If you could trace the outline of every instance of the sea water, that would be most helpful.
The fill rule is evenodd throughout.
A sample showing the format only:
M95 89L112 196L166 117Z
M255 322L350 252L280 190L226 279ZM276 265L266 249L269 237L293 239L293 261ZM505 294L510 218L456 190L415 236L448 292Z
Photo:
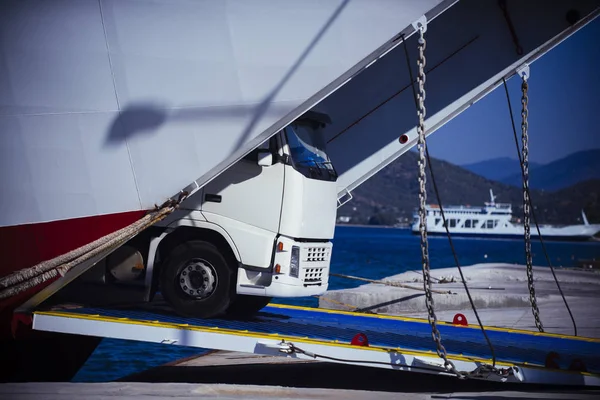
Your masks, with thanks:
M393 275L412 270L419 275L421 268L420 238L407 229L367 227L338 226L336 230L331 265L331 272L373 279L380 279ZM207 350L180 346L111 339L104 339L73 380L80 382L104 382L113 380L179 359L203 353ZM525 264L524 244L522 240L510 239L493 240L478 238L452 238L460 266L466 266L481 263L506 263ZM578 259L600 259L600 243L545 242L549 258L554 267L569 267L575 265ZM428 238L431 269L457 266L447 237ZM355 287L366 283L337 277L330 277L330 290ZM532 239L533 264L537 266L543 266L547 264L540 242L536 239ZM318 299L311 297L296 299L273 299L276 303L317 307Z

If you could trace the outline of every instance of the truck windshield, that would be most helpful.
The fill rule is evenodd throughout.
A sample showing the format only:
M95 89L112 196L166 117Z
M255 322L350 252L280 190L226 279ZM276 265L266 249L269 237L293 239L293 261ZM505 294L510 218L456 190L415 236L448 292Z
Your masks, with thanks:
M337 180L337 174L326 152L326 146L325 139L323 134L316 124L312 124L309 122L300 121L292 124L285 129L287 141L290 148L292 163L293 167L307 177L314 179L333 181Z

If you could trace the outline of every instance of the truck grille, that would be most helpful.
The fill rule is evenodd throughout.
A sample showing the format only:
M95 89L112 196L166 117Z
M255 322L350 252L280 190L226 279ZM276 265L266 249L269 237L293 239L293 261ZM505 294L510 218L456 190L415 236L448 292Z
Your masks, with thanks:
M304 275L303 280L305 284L317 283L321 283L323 279L323 274L326 273L326 268L307 268L305 269L304 270Z
M301 253L301 278L303 281L305 286L322 284L326 277L327 277L331 252L331 244L327 244L327 245L304 247Z
M305 262L318 262L329 261L329 248L325 247L310 247L306 249L307 256Z

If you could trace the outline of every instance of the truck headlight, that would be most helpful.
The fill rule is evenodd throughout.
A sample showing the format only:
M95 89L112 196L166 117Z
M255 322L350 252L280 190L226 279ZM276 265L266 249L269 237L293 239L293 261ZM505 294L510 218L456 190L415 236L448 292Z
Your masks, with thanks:
M300 248L297 246L292 246L291 254L290 267L290 276L297 278L298 278L299 274L299 264Z

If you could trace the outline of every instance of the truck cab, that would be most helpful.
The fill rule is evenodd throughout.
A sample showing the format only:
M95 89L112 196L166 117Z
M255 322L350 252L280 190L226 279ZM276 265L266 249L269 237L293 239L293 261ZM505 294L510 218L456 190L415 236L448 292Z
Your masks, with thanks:
M326 152L326 145L322 130L331 121L327 115L310 111L276 134L184 201L176 212L158 224L154 231L159 232L150 239L147 270L158 277L153 279L162 295L179 314L201 317L211 317L225 313L244 314L255 312L267 304L274 297L300 297L323 294L327 289L337 207L336 172Z

